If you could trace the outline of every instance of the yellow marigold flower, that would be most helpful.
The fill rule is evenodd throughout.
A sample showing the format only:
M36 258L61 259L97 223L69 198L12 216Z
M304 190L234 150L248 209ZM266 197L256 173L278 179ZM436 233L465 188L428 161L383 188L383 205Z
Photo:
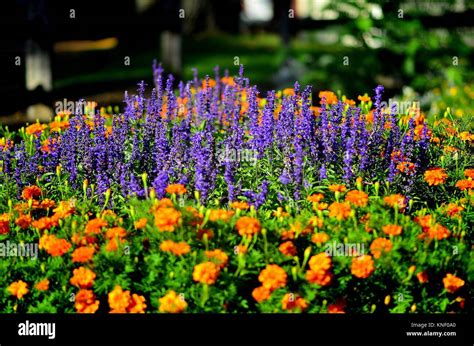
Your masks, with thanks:
M219 266L212 262L204 262L199 264L194 267L193 276L193 280L197 282L205 284L210 285L214 284L219 276L220 270Z
M190 252L190 246L185 242L181 242L177 243L173 241L169 240L165 240L167 241L163 241L160 245L160 249L166 252L170 252L176 256L180 256L186 254Z
M364 255L352 259L351 272L353 275L359 278L367 278L375 271L374 262L371 255Z
M175 291L171 290L166 295L159 299L159 311L165 313L180 313L184 311L187 307L187 303L182 295L178 295Z
M433 168L425 171L424 176L425 181L430 185L428 186L436 186L444 183L446 180L448 176L443 168Z
M29 292L28 285L28 284L21 280L18 280L9 285L8 288L9 293L14 296L18 299L20 299Z
M372 242L370 246L370 250L374 257L375 258L380 258L383 253L387 253L390 252L393 246L392 242L388 239L382 238L377 238Z
M221 269L225 267L227 265L228 261L228 256L226 253L219 249L214 249L216 250L209 251L205 251L205 256L210 260L215 262L220 268Z
M234 214L234 211L221 209L216 209L218 210L211 210L209 216L209 220L215 222L220 220L226 222L228 222Z
M350 215L351 211L350 203L346 202L333 202L329 207L329 215L330 217L334 217L340 220L346 219Z
M398 225L397 225L389 224L391 225L386 225L382 227L383 232L388 235L395 235L393 236L400 235L402 232L402 227Z
M166 231L171 232L175 230L181 220L181 213L173 208L160 208L155 212L154 216L155 220L155 224L160 232Z
M263 269L259 275L258 279L266 289L273 290L278 289L276 288L285 287L287 279L287 275L284 269L275 264L269 264Z
M40 281L35 285L35 288L40 291L47 291L49 288L49 283L50 283L48 279L44 279Z
M96 274L91 270L87 268L83 267L79 267L79 268L73 270L73 276L70 280L71 284L80 288L88 288L92 287L93 284L96 277Z
M246 216L243 216L238 219L235 226L238 232L241 236L246 236L250 237L259 232L260 232L261 226L259 221L255 218L250 217Z
M75 262L84 263L89 261L92 260L95 251L94 247L90 246L83 246L74 250L72 254L72 260L73 264Z
M166 192L170 194L174 194L181 195L186 193L187 191L184 185L180 184L171 184L167 186L166 191Z
M368 196L365 192L357 190L351 190L346 194L345 201L349 202L354 205L360 207L365 207L368 203Z
M463 286L464 286L465 282L465 281L458 277L449 273L448 273L444 279L443 277L443 284L446 290L450 293L454 293Z
M243 210L246 210L250 208L249 204L247 202L241 201L235 201L231 203L231 208Z
M292 256L290 257L296 256L297 252L297 249L295 245L290 241L286 241L279 246L279 250L283 255L288 256Z
M297 295L295 295L291 293L286 293L282 300L282 308L283 310L292 311L300 311L300 312L304 310L308 307L308 304L304 299Z
M78 313L94 313L98 310L100 302L96 298L96 297L92 290L82 289L75 295L75 308Z
M108 295L108 299L109 307L111 308L111 312L116 313L125 313L127 308L130 304L131 302L131 298L130 291L124 291L121 287L117 285Z
M252 297L258 302L260 303L261 302L269 299L271 294L271 291L263 286L261 286L256 288L255 288L252 293Z
M288 213L284 211L282 207L278 207L276 211L273 211L273 216L278 217L287 217L289 214Z
M324 232L317 232L319 233L314 233L311 239L312 242L319 245L324 243L328 241L330 238L328 234Z

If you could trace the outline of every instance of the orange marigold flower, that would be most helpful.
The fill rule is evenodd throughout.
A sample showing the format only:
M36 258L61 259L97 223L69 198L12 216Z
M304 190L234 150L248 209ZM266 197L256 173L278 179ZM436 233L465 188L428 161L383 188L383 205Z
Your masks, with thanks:
M67 240L58 238L54 235L43 234L39 241L39 249L43 249L47 252L52 256L61 256L68 252L71 248L71 244Z
M324 232L317 232L319 233L314 233L311 239L312 242L319 245L324 243L328 241L330 238L328 234Z
M47 127L47 125L38 123L34 123L36 124L28 125L30 126L26 127L26 134L31 135L40 135Z
M173 232L176 228L181 220L181 213L173 208L160 208L154 213L155 224L159 231Z
M131 295L129 290L124 291L118 284L108 295L108 303L112 313L126 313L127 309L131 302Z
M321 210L322 211L327 209L329 205L328 204L323 202L324 203L318 203L313 206L313 209L317 211L317 210Z
M440 168L433 168L425 171L424 176L425 181L430 185L428 186L436 186L444 183L448 177L444 169Z
M159 311L165 313L180 313L184 311L187 307L187 303L185 300L183 295L178 295L175 291L171 290L166 295L159 299Z
M435 224L431 226L426 230L427 238L441 240L449 237L451 233L450 232L447 228L440 224Z
M9 214L5 213L0 215L0 234L5 234L9 233L10 229L9 222L10 222L10 218Z
M35 199L39 197L40 197L42 192L40 188L34 185L32 186L28 186L23 189L22 193L22 197L24 200Z
M396 167L397 169L400 173L404 173L408 175L413 174L415 170L415 164L411 162L405 161L401 161L403 162L398 163Z
M455 186L461 190L462 191L466 190L467 189L469 190L474 189L474 179L473 181L470 177L469 179L460 180L456 182Z
M121 227L108 228L105 234L105 238L108 239L114 239L119 238L117 239L121 240L126 237L127 233L125 229Z
M393 246L392 242L388 239L382 238L377 238L371 243L370 248L371 253L373 254L374 258L378 258L377 259L381 257L382 253L386 253L390 252Z
M56 202L50 199L46 198L47 199L42 200L40 204L40 208L45 209L50 209L54 207Z
M155 212L161 208L173 208L174 206L172 200L168 198L163 198L159 200L152 206L151 211L154 212Z
M333 192L343 192L347 190L345 186L343 185L337 184L333 184L328 186L329 190Z
M180 256L186 254L190 252L190 246L185 242L179 242L179 243L169 240L164 240L160 245L160 249L165 252L170 252L176 256Z
M98 310L100 302L96 298L95 294L91 290L85 289L80 289L78 293L75 296L75 308L78 313L94 313Z
M204 236L205 235L206 235L208 240L213 238L214 236L214 232L212 230L208 229L198 229L197 234L197 238L198 240L202 240Z
M72 262L75 262L84 263L89 261L92 260L95 251L94 247L90 246L83 246L74 250L72 254Z
M271 291L263 286L262 286L255 288L252 292L252 296L256 301L260 303L261 302L269 299L271 294Z
M167 186L166 191L166 192L170 194L174 194L181 195L186 193L187 191L187 190L184 185L180 184L171 184Z
M64 129L66 129L70 127L70 125L68 121L54 121L49 124L50 130L50 132L58 132Z
M474 169L465 169L464 174L467 178L469 178L474 179Z
M221 209L216 209L218 210L211 210L209 216L209 220L215 222L220 220L226 222L228 222L234 214L234 211Z
M75 206L73 201L60 201L57 207L53 210L57 216L58 218L63 219L71 215L75 212Z
M316 194L313 194L307 197L307 200L314 203L318 203L319 202L323 199L324 199L324 195L320 193Z
M416 274L416 275L419 282L419 283L423 284L427 282L428 282L428 276L426 272L427 271L422 271Z
M302 298L297 295L296 296L292 293L286 293L282 300L282 308L283 310L292 311L301 311L305 310L308 306L308 303Z
M194 267L193 276L193 280L197 282L205 284L210 285L214 284L219 276L220 270L219 266L212 262L204 262L199 264Z
M430 215L425 215L423 216L418 216L414 218L414 221L420 225L424 230L430 227L434 224L434 221L432 216Z
M259 232L260 232L261 226L261 225L258 219L252 217L244 216L238 219L235 226L238 232L241 236L246 236L250 237Z
M214 249L216 250L209 251L205 251L205 256L210 260L215 262L221 269L225 267L227 265L228 261L228 256L226 253L219 249Z
M459 216L459 215L464 209L465 208L461 206L454 203L449 203L446 207L445 211L448 216L453 217Z
M336 303L330 304L328 306L328 313L345 313L346 302L342 299L338 300L337 299Z
M359 95L358 98L359 101L364 102L370 102L371 100L371 98L366 94L362 95L364 96Z
M286 286L287 275L283 268L275 264L269 264L263 269L259 275L258 279L262 284L262 286L270 290L274 290L278 288Z
M230 206L235 209L246 210L250 208L249 204L247 202L241 201L233 201Z
M386 225L382 227L383 232L388 235L395 235L393 236L400 235L402 232L402 227L398 225L397 225L389 224L391 225Z
M20 299L29 292L28 285L27 283L21 280L18 280L9 285L7 289L11 295L17 297L15 298Z
M89 220L87 224L86 223L85 231L86 235L91 235L100 234L102 230L102 228L107 226L108 224L106 220L99 218L94 218L96 219Z
M53 215L52 217L48 217L46 216L34 221L32 221L31 225L41 231L44 230L49 230L53 227L59 225L58 218Z
M311 257L308 263L310 268L315 271L326 271L330 269L331 269L332 264L332 260L330 256L323 252L323 253L318 254Z
M326 286L330 284L332 280L332 273L329 271L322 270L318 271L315 271L311 269L306 271L306 279L308 282L316 284L322 286Z
M338 101L337 97L335 93L331 91L320 91L318 95L321 100L320 104L321 103L322 105L322 100L324 99L326 100L326 104L330 105L332 104L336 104Z
M32 219L30 215L21 215L15 220L15 224L19 226L19 227L23 229L27 229L30 225L32 221ZM1 225L0 227L1 229ZM0 232L1 234L1 230Z
M450 293L454 293L463 286L464 286L465 282L465 281L458 277L449 273L448 273L444 279L443 277L443 284L446 290Z
M248 249L247 246L243 245L239 245L234 247L234 253L237 254L243 254L247 253Z
M330 217L334 217L340 220L346 219L350 215L351 211L350 203L346 202L333 202L329 207L329 215Z
M109 240L106 245L106 251L110 252L118 250L119 244L121 244L125 243L125 240L121 239L113 238Z
M309 219L309 224L314 227L318 228L322 228L324 223L324 220L315 216L314 216Z
M297 248L296 247L293 243L292 241L286 241L279 246L279 250L283 255L288 256L296 256L297 252Z
M144 313L147 306L145 303L145 297L142 296L134 293L135 294L132 294L130 303L128 307L127 308L127 312L132 313Z
M73 270L73 276L70 280L70 283L74 286L76 286L80 288L88 288L92 287L93 284L96 277L96 274L91 270L82 266L78 268Z
M134 227L137 229L143 229L147 224L147 220L148 222L147 218L142 218L134 222Z
M49 283L50 283L48 279L44 279L40 281L35 285L35 288L40 291L47 291L49 288Z
M351 272L353 275L359 278L367 278L375 271L374 262L371 255L364 255L352 259Z
M394 208L396 207L397 205L399 210L403 210L406 206L406 199L403 195L399 194L394 194L384 197L383 199L386 204Z
M349 202L354 205L360 207L365 207L368 203L368 196L365 192L357 190L351 190L346 194L345 201Z

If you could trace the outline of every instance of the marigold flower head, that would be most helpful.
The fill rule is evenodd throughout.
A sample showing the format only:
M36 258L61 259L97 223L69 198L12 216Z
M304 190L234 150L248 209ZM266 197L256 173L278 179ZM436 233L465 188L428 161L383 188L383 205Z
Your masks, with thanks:
M134 227L137 229L142 229L146 226L148 221L147 218L142 218L134 222Z
M307 200L314 203L319 203L323 198L324 200L324 195L320 193L316 194L313 194L307 197Z
M211 210L209 216L209 220L215 222L220 220L221 221L228 222L234 214L234 211L230 210L218 209L216 210Z
M384 197L383 199L386 204L394 208L395 208L397 205L399 210L404 210L404 209L406 206L406 199L403 195L399 194L394 194Z
M181 213L177 210L173 208L160 208L154 213L155 224L159 231L164 232L164 231L169 232L173 232L176 228L181 220Z
M44 230L50 230L51 228L59 225L59 221L58 218L53 215L54 216L50 217L45 216L37 220L33 221L32 221L31 225L41 231Z
M279 250L283 255L288 256L292 256L290 257L296 256L297 252L297 248L296 247L293 243L292 241L286 241L279 246Z
M30 126L26 127L26 134L31 135L40 135L47 127L47 125L38 123L34 123L36 124L28 125Z
M419 283L423 284L427 282L428 282L428 276L426 272L427 271L422 271L418 273L417 272L416 276L419 282Z
M467 178L469 178L474 179L474 169L465 169L464 174Z
M365 207L368 203L368 196L365 192L357 190L351 190L346 194L345 199L346 202L349 202L354 205L360 207Z
M118 238L120 240L124 239L126 237L127 233L125 229L121 227L113 227L106 230L105 237L107 239L114 239Z
M314 233L311 238L311 241L314 243L319 245L324 243L328 241L330 238L328 234L324 232L317 232L319 233Z
M75 207L74 202L70 201L60 201L57 207L53 210L59 219L63 219L71 215L75 212Z
M160 244L160 248L161 250L166 252L170 252L176 256L180 256L186 254L190 252L190 246L185 242L179 242L179 243L169 240L165 240Z
M184 311L187 307L187 303L185 300L183 295L178 295L175 291L171 290L166 295L159 299L159 311L165 313L180 313Z
M124 291L118 284L108 295L108 302L112 313L125 313L131 302L131 295L129 290Z
M275 264L269 264L263 269L259 275L258 279L262 284L262 286L270 290L274 290L285 286L287 281L287 275L283 268Z
M435 239L440 240L445 239L449 237L451 233L447 228L440 224L434 224L424 230L426 235L431 239Z
M85 263L91 260L92 260L95 251L94 247L90 246L83 246L74 250L72 254L72 262Z
M204 262L199 264L194 267L193 276L193 280L197 282L205 284L210 285L214 284L219 276L220 270L219 266L213 262L207 261L209 262Z
M383 253L387 253L390 252L393 246L392 242L388 239L382 238L377 238L372 242L370 246L370 250L372 254L376 259L380 258Z
M463 286L464 286L465 282L465 281L458 277L449 273L448 273L444 279L443 277L443 284L446 290L450 293L454 293Z
M262 286L255 288L252 292L252 296L256 301L260 303L261 302L269 299L271 294L271 291L263 286Z
M10 284L7 289L11 295L17 297L15 298L20 299L29 292L28 285L27 283L21 280L19 280Z
M261 226L259 220L255 218L246 216L243 216L238 219L235 226L238 232L241 236L246 236L250 237L259 232L260 232Z
M351 272L353 275L359 278L367 278L375 271L374 262L371 255L363 255L362 256L356 257L352 259Z
M94 218L96 219L89 220L87 224L86 223L85 231L86 235L90 235L99 234L102 232L102 228L108 226L108 225L107 221L101 218Z
M309 225L314 227L317 228L322 228L324 224L324 220L321 218L314 216L309 219Z
M167 193L172 194L181 195L186 193L187 191L187 190L184 185L180 184L171 184L167 186L166 191Z
M272 215L276 217L283 217L281 218L286 217L290 215L288 213L284 211L282 207L278 207L276 211L273 211Z
M131 298L129 306L127 308L127 312L132 313L144 313L146 309L147 306L145 302L146 301L145 297L142 296L135 293L131 295Z
M5 213L4 214L0 214L0 234L5 234L9 233L10 229L9 222L10 224L10 218L9 214Z
M358 97L358 100L362 102L370 102L371 100L371 98L366 94L362 95L363 96L359 95Z
M328 305L328 313L345 313L346 302L344 299L340 299L333 303Z
M243 210L248 210L250 207L248 203L243 201L235 201L230 204L231 208Z
M455 186L461 190L461 191L474 189L474 180L470 178L468 179L460 180L456 182Z
M388 235L394 235L392 236L400 235L402 232L402 227L398 225L397 225L389 224L391 225L386 225L382 227L383 232Z
M329 190L333 192L343 192L347 190L347 188L343 185L337 184L333 184L328 186Z
M214 232L212 230L208 229L198 229L197 234L197 239L199 240L203 240L203 238L206 234L208 240L212 239L214 236Z
M342 220L345 219L350 216L351 210L350 204L347 202L333 202L329 207L329 216L337 218L338 220Z
M283 310L292 311L300 311L300 312L304 310L308 307L308 303L301 297L292 293L286 293L282 300L282 308Z
M311 269L306 271L306 279L309 283L313 283L318 285L321 286L325 286L329 285L332 281L332 277L333 277L332 273L328 270L322 270L316 271Z
M50 209L54 207L56 202L50 199L46 198L47 199L42 200L39 206L42 209Z
M329 105L336 104L338 101L337 97L335 93L331 91L320 91L318 95L321 100L321 104L322 104L322 100L325 99L326 103L327 104Z
M440 168L433 168L425 171L424 176L425 181L430 185L428 186L436 186L444 183L448 177L444 169Z
M22 193L22 197L24 200L35 199L36 199L41 196L42 191L41 190L38 186L32 185L33 186L28 186L23 189Z
M445 212L448 216L453 217L457 217L464 209L464 207L460 205L453 203L449 203L446 207Z
M40 238L39 245L39 249L43 249L52 256L61 256L68 252L72 245L65 239L58 238L54 235L45 234Z
M70 283L74 286L76 286L80 288L88 288L92 287L93 284L96 277L96 274L91 270L82 266L78 268L73 270L73 276L70 280Z
M47 291L49 288L49 283L50 283L48 279L42 279L44 280L40 280L35 286L35 290L36 289L40 291Z
M100 302L97 300L95 295L92 290L84 289L80 289L78 293L75 296L75 308L78 313L94 313L98 310Z
M228 261L228 255L223 251L219 249L209 251L205 251L205 256L210 260L215 262L220 268L221 269L225 267L227 265Z

